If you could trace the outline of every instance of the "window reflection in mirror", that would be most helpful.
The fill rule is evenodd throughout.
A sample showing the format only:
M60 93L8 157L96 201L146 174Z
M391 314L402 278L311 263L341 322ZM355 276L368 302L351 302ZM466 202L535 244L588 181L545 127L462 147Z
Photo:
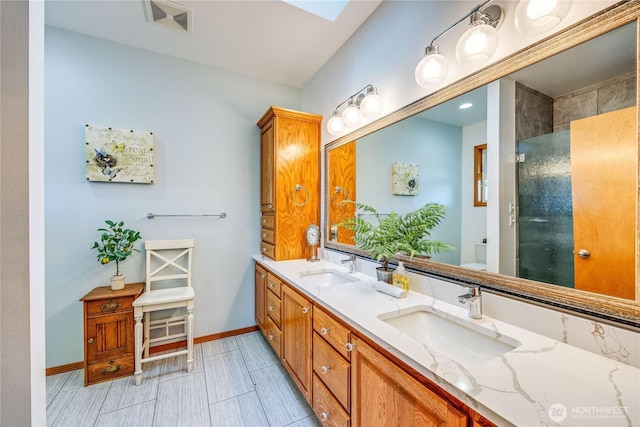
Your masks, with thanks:
M474 146L474 206L487 206L487 144Z

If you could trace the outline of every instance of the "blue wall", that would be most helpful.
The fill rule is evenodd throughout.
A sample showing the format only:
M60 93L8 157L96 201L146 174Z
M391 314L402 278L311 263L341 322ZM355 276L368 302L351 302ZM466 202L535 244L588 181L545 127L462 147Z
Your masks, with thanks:
M195 336L202 336L254 325L253 268L251 257L259 248L259 130L255 124L270 105L300 110L300 90L227 71L47 27L45 51L45 90L46 338L47 367L83 361L82 305L78 300L96 286L106 286L116 267L99 265L91 248L105 219L123 220L128 227L140 230L144 239L195 238L194 283L196 293ZM151 131L155 134L155 181L154 185L86 182L84 133L86 123L100 126ZM120 265L129 282L144 280L144 255L137 253ZM223 211L228 214L227 219L203 218L162 218L147 220L146 213L218 213Z

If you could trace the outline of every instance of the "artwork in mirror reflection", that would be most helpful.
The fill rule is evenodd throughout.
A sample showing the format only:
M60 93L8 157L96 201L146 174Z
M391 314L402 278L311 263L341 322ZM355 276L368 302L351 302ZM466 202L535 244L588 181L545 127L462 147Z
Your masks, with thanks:
M374 206L381 212L406 213L432 201L447 206L446 218L430 236L454 246L456 251L433 255L433 260L629 299L637 299L636 269L638 137L636 89L636 26L634 22L490 84L501 90L489 90L483 87L351 142L354 157L349 184L341 184L343 165L334 164L333 147L328 152L330 188L350 186L351 199ZM491 177L499 177L497 184L488 182L488 203L498 206L499 218L487 218L487 206L474 206L474 147L487 143L487 162ZM392 195L390 175L393 162L420 164L419 196ZM334 225L355 211L338 216L335 200L329 203L327 224ZM330 240L350 244L354 241L339 228ZM457 111L457 105L471 100L475 107ZM593 52L602 52L607 58L594 58Z

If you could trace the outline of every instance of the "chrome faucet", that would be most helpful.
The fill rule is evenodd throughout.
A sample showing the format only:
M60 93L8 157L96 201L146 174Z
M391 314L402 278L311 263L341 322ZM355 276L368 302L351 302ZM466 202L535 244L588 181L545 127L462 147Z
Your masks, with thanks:
M349 257L349 258L342 260L341 261L342 264L350 263L349 269L349 273L355 273L356 271L356 264L355 255L353 254L352 253Z
M458 301L463 304L469 303L468 317L475 319L482 319L482 302L480 288L479 286L467 286L468 293L458 296Z

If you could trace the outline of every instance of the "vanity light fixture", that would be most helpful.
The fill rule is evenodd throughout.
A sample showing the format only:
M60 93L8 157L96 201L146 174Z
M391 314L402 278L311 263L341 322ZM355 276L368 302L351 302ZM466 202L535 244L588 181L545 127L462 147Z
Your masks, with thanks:
M436 41L466 19L471 17L470 27L460 38L456 47L456 55L459 62L464 65L472 65L479 64L489 59L496 50L498 41L497 28L501 22L503 13L501 6L493 5L483 9L491 0L487 0L481 4L475 7L471 11L435 37L425 49L425 56L418 64L415 71L415 79L420 86L426 88L436 86L443 82L448 73L448 59L440 51L439 46L435 44Z
M550 30L556 27L564 17L566 17L572 5L572 0L521 0L515 10L515 28L522 34L529 36L541 34Z
M349 128L356 128L361 124L364 118L376 118L382 114L384 105L382 97L378 93L375 87L369 84L346 99L335 108L331 118L327 123L327 130L332 135L339 135L345 132ZM347 108L340 114L338 109L347 102Z

